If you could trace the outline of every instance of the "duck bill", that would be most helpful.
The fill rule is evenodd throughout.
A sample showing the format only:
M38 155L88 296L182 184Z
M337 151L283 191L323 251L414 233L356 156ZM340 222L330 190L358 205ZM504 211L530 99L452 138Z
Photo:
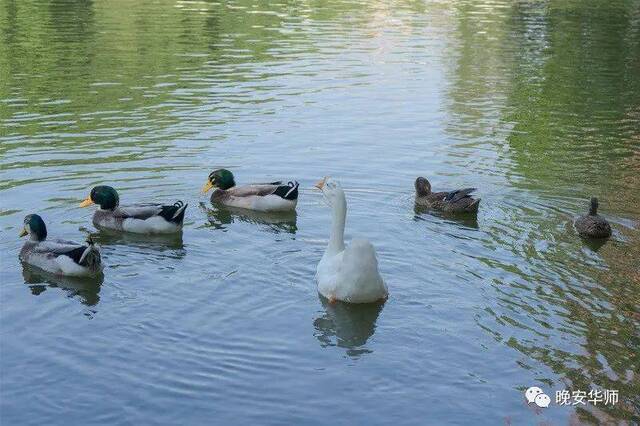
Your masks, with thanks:
M319 181L314 185L317 189L322 190L324 186L327 179L327 177L324 177L323 179Z
M95 203L89 198L91 197L87 197L84 201L79 204L79 208L80 206L82 208L87 207L91 205Z
M26 227L23 227L19 234L19 237L23 237L27 235L28 234L28 230L27 232Z
M215 186L209 181L207 181L205 185L202 188L202 194L205 194Z

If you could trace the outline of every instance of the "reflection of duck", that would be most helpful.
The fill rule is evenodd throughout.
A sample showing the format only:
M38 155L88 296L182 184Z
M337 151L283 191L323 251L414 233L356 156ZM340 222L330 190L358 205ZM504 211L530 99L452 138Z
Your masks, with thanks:
M170 250L180 250L184 248L182 233L166 234L146 234L122 233L106 229L102 229L91 234L91 239L104 247L120 245L131 246L137 246L154 249L159 251Z
M101 207L94 213L93 220L94 225L99 228L142 234L169 234L181 231L187 204L178 201L172 205L148 204L141 204L119 207L119 196L114 188L107 186L96 186L91 191L89 196L79 206L86 207L93 204L97 204Z
M289 182L288 185L282 185L282 182L276 182L236 186L233 174L229 170L223 169L213 170L209 177L202 190L203 194L213 188L215 189L211 197L211 202L214 204L265 212L270 211L292 211L296 208L298 196L298 182Z
M315 336L323 347L335 346L347 349L347 355L355 357L372 351L363 347L374 333L377 319L385 303L353 304L339 302L331 304L326 298L319 296L325 312L314 320Z
M415 203L418 205L447 213L477 213L480 201L480 199L474 199L470 194L476 190L475 188L466 188L452 191L432 192L430 183L425 177L418 177L415 182L415 191L416 189Z
M208 215L210 223L216 228L221 228L225 225L238 221L261 225L266 225L270 231L277 233L284 232L294 234L297 230L297 214L295 211L283 212L264 212L224 206L218 206L213 209L209 209L204 204L200 204Z
M23 269L23 277L26 284L29 284L32 294L36 296L42 293L48 288L53 288L57 287L64 290L72 297L78 296L81 302L88 306L95 306L99 301L99 294L101 285L104 279L103 273L91 278L69 277L61 276L53 274L25 265Z
M592 251L597 253L600 249L600 248L604 246L608 240L605 238L586 238L582 240L584 241L583 242L586 247Z
M439 217L453 225L460 225L465 228L477 230L479 227L477 215L461 214L446 214L432 210L426 207L417 204L414 206L415 220L423 220L422 215L427 213L431 216Z

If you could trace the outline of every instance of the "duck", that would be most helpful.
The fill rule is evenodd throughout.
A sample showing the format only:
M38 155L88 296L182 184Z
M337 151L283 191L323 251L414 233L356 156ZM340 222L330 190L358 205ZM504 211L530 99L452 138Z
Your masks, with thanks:
M385 301L388 297L388 289L378 270L378 262L374 246L367 239L355 239L346 247L344 240L344 233L347 207L346 196L339 182L330 177L326 177L315 185L322 193L326 202L332 209L332 226L328 245L320 261L317 266L316 277L319 293L331 303L338 301L349 303L371 303Z
M477 213L481 199L474 199L470 194L477 190L474 188L465 188L452 191L432 192L430 183L425 177L418 177L415 182L415 204L419 206L441 211L447 213Z
M575 227L580 236L587 238L607 238L611 236L612 232L611 226L605 218L597 214L598 205L598 200L596 197L592 197L590 201L590 209L588 214L580 217L575 222Z
M93 215L93 224L98 228L115 231L142 234L169 234L176 233L182 230L185 213L188 204L178 201L171 205L153 204L141 204L119 207L119 197L117 192L113 187L101 185L91 189L89 196L78 206L85 207L96 204L100 207Z
M23 228L19 235L23 237L29 234L30 238L25 243L19 254L19 260L24 263L53 274L63 276L84 277L97 276L102 270L102 263L99 249L93 242L91 238L87 239L87 246L75 242L57 239L47 240L47 228L41 216L34 214L29 214L24 219Z
M295 210L298 198L298 182L290 181L287 185L283 185L281 181L237 186L232 172L226 169L217 169L210 173L206 182L202 189L202 193L206 194L210 189L215 189L211 196L211 203L232 207L264 212L289 212Z

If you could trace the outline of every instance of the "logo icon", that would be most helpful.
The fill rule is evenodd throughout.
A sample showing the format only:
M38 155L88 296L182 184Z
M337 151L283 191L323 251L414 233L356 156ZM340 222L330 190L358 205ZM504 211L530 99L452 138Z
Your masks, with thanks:
M525 396L527 400L528 404L534 403L541 408L545 408L549 406L551 401L551 398L543 392L541 388L534 386L528 388L525 392Z

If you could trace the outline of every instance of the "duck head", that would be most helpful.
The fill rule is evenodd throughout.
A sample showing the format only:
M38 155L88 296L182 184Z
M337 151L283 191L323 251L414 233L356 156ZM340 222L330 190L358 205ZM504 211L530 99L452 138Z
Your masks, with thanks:
M30 239L34 241L44 241L47 236L47 231L46 226L43 220L39 215L35 214L29 214L24 219L24 225L22 230L18 236L22 237L26 235L30 235Z
M596 197L592 197L590 201L590 209L589 214L592 215L597 215L598 204L598 200Z
M339 182L331 177L325 177L314 185L318 189L322 191L325 201L331 206L337 205L335 204L340 203L345 203L345 194Z
M415 188L417 197L418 196L425 196L431 194L431 187L430 183L426 178L422 177L418 177L415 182Z
M118 194L115 189L109 186L95 186L91 191L89 195L79 206L82 207L86 207L95 204L99 205L102 210L113 210L118 206L119 202L119 198Z
M213 188L218 188L224 190L230 189L235 186L234 176L229 170L225 169L217 169L210 173L206 182L202 189L202 193L204 194Z

